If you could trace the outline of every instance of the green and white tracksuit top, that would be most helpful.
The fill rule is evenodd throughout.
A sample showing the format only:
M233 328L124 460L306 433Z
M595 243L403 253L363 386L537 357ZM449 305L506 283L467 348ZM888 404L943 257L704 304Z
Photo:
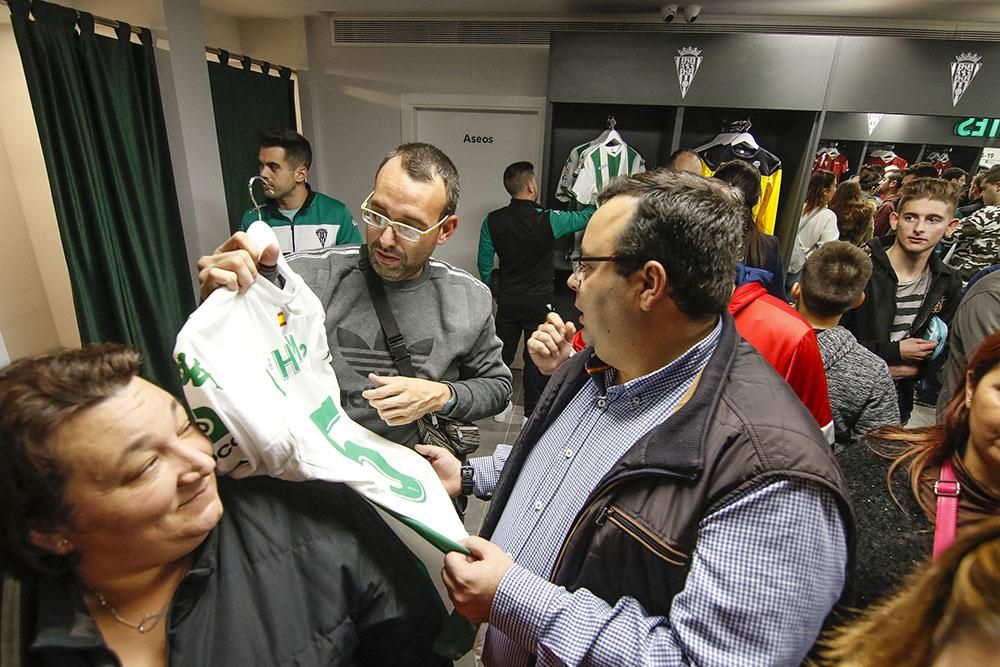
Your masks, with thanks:
M260 212L260 217L271 227L278 239L282 252L286 253L330 247L335 245L356 244L362 243L362 236L348 208L341 202L309 188L308 196L302 206L290 220L280 211L276 201L270 199ZM245 232L258 218L257 209L251 208L243 216L240 229Z

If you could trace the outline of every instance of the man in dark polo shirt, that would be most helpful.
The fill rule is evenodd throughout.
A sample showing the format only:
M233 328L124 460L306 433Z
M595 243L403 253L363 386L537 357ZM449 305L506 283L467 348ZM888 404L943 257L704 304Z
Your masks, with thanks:
M523 161L510 164L503 173L504 187L512 198L510 204L488 214L481 228L478 256L478 268L482 281L492 287L497 300L496 332L503 343L502 359L509 368L512 363L523 332L525 341L544 320L552 308L554 289L553 249L555 239L583 230L594 211L594 205L574 212L542 209L537 205L539 190L533 164ZM538 391L533 382L525 382L524 415L529 416L538 398ZM524 356L525 376L534 371L534 366L525 349ZM498 421L505 420L510 414L509 408L498 416ZM499 256L499 269L494 273L494 255Z

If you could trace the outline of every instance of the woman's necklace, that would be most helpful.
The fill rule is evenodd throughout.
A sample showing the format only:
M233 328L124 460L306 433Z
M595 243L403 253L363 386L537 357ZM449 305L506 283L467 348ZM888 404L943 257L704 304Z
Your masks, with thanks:
M137 624L121 616L113 606L99 593L93 589L87 586L88 591L95 596L101 607L107 611L117 622L142 634L150 633L167 614L171 605L171 601L169 599L160 611L144 615Z

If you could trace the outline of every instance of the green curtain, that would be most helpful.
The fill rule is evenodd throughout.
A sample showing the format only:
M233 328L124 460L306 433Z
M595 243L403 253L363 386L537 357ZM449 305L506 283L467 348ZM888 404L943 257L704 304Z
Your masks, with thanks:
M148 29L141 30L141 45L130 43L131 27L121 23L115 39L96 35L92 15L41 1L9 0L15 37L21 57L44 156L62 242L68 266L81 337L84 342L110 341L135 345L143 354L145 376L179 395L180 387L172 356L174 338L194 304L154 60L152 35Z
M208 62L209 75L226 199L231 231L238 231L243 213L251 207L248 191L248 178L258 173L258 135L261 130L270 127L295 129L294 83L290 78L291 70L284 67L278 69L280 77L268 75L271 65L264 63L265 74L252 71L250 58L242 58L242 69L228 66L229 52L222 51L217 62Z

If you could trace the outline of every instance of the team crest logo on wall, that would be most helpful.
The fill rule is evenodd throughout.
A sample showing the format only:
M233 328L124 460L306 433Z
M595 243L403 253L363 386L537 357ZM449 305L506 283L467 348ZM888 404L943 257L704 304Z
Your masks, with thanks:
M682 99L686 97L686 94L696 75L703 60L700 50L693 46L688 46L678 49L678 55L674 58Z
M951 63L951 75L952 87L953 107L955 107L970 85L972 81L982 67L981 58L978 54L968 52L956 56L955 62Z
M320 243L321 247L325 247L325 244L328 236L328 232L325 228L321 228L316 230L316 235Z
M867 113L867 123L868 135L871 136L877 127L883 116L883 113Z

